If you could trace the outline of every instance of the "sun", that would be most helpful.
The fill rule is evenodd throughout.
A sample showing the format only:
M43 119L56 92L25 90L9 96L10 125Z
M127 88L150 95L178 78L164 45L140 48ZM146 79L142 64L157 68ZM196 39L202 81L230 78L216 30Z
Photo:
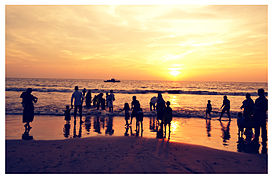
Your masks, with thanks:
M172 76L177 77L181 72L177 70L172 70L169 72Z

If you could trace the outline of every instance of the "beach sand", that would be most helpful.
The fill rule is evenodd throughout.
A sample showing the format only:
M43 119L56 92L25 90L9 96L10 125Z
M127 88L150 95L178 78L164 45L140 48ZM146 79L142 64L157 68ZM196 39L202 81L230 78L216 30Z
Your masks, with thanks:
M169 142L165 140L154 139L150 138L130 137L90 137L88 138L81 138L61 140L32 140L28 141L20 140L6 140L6 173L267 173L267 155L251 154L218 150L201 146L182 143Z

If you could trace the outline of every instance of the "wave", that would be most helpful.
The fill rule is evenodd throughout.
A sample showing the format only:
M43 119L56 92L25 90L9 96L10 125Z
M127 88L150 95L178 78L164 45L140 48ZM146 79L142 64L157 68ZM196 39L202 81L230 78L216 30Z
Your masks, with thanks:
M141 90L137 89L131 90L115 90L114 88L114 93L129 94L144 94L157 93L162 92L160 93L175 94L184 94L203 95L220 95L239 96L245 96L245 95L247 92L227 92L207 91L201 91L203 90L198 91L194 91L174 90ZM46 88L33 88L33 91L42 92L62 92L64 93L73 92L73 89L64 89ZM5 91L12 91L21 92L26 90L26 88L20 88L10 87L5 89L7 90ZM105 93L110 91L107 89L90 89L92 93ZM249 93L253 96L257 96L257 93L255 92L248 92ZM266 96L268 95L267 91L266 93L265 92Z

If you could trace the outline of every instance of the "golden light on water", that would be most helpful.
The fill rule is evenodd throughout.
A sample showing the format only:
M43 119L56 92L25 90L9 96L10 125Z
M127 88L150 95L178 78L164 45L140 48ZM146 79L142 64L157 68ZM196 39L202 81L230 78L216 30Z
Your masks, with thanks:
M172 122L171 123L171 131L172 133L176 132L176 130L180 128L179 122L178 121L174 121Z

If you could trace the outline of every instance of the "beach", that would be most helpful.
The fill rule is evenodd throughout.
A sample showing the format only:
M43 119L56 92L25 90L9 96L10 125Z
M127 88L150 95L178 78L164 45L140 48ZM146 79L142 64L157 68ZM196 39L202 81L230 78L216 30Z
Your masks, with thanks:
M13 140L6 140L6 173L267 173L267 155L262 155L223 151L196 145L192 145L184 143L178 143L155 139L131 137L92 137L88 138L60 140L35 140L31 141Z

